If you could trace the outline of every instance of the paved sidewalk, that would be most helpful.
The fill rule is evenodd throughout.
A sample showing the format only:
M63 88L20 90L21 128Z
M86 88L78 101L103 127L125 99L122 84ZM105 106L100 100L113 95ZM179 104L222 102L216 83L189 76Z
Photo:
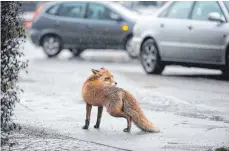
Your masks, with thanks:
M61 135L57 133L50 130L49 129L47 133L47 130L37 128L27 127L22 127L22 129L23 130L14 132L10 137L10 142L15 144L11 147L7 146L2 147L1 151L124 151L122 150L127 151L124 149L118 148L101 144L93 142L78 139Z

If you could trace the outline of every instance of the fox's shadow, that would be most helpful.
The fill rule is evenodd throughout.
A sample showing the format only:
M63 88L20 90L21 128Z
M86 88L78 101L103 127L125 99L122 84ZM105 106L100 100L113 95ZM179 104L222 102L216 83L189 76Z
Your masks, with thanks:
M161 132L154 133L142 131L137 131L139 132L133 133L131 134L140 135L149 135L161 133Z

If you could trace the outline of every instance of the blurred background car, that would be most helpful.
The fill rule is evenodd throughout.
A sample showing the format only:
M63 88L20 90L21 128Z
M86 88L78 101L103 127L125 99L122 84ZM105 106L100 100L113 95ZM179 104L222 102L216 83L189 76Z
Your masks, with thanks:
M135 22L139 18L139 14L126 8L119 4L114 2L49 2L42 5L36 10L33 20L32 24L29 30L30 36L33 43L38 46L42 46L44 50L48 57L52 57L56 56L60 53L62 49L68 49L72 52L74 56L78 56L86 49L125 49L128 53L130 57L136 57L137 55L133 53L132 49L130 44L132 39L132 32Z
M128 8L144 15L148 15L153 14L162 6L167 2L165 1L119 1L117 2Z
M187 66L205 67L208 68L221 69L225 75L229 75L229 9L229 2L217 1L203 2L205 1L178 1L176 2L169 2L163 7L153 16L143 18L137 22L134 28L134 35L132 43L132 47L135 48L136 53L140 54L140 60L145 71L149 74L159 74L164 70L165 65L176 64Z

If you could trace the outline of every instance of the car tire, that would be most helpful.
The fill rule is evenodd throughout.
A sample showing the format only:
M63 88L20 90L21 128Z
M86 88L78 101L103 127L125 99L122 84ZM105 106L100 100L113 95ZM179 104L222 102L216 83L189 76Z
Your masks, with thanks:
M143 67L146 73L151 74L161 74L165 67L165 66L161 60L160 58L159 51L155 42L153 39L148 39L144 41L141 48L140 56L140 60Z
M85 50L82 49L72 48L70 49L69 49L74 56L75 57L81 56L79 55Z
M46 35L46 36L42 38L42 46L44 51L48 57L54 57L56 56L61 52L62 48L62 44L61 40L58 36L52 35Z
M227 76L225 77L229 78L229 47L226 53L225 60L226 58L225 62L226 60L226 65L225 66L222 70L223 74L223 76Z
M127 52L130 58L135 59L139 56L134 52L134 49L132 49L132 45L131 44L133 36L132 38L132 36L130 37L126 40L125 47L125 49Z

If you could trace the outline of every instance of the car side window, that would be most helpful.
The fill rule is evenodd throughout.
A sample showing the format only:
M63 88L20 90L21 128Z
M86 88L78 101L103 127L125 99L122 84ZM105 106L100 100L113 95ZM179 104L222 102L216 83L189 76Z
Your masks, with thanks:
M111 20L111 15L114 13L112 12L103 5L94 3L90 3L87 10L87 14L86 15L88 19L104 20Z
M223 13L218 3L219 2L213 1L197 1L194 7L192 14L192 19L195 20L208 20L208 17L210 13L216 12L220 14L222 18L223 17L224 17Z
M59 10L58 11L58 16L68 17L77 18L84 18L85 15L86 5L85 3L76 2L74 3L65 3L61 5Z
M53 5L55 6L50 6L52 7L48 9L46 13L52 15L56 15L57 11L59 7L59 5Z
M188 19L189 17L190 12L193 5L193 2L191 1L176 1L178 2L174 2L171 6L167 8L167 11L161 12L163 13L159 16L162 17L169 18L184 19Z

